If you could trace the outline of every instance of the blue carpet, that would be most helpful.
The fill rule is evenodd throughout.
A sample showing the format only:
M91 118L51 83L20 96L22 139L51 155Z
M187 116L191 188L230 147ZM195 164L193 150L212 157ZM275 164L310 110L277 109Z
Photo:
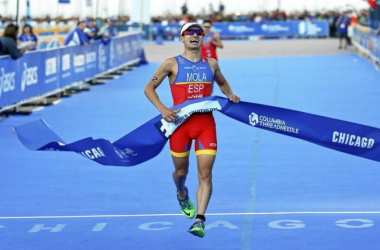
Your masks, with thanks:
M224 249L379 249L377 223L380 216L379 181L380 167L378 163L324 148L303 141L243 125L217 113L215 114L218 131L218 154L214 169L214 193L208 209L206 237L200 240L186 232L193 222L181 216L176 202L175 189L171 176L173 169L167 146L159 156L143 164L129 168L101 166L73 153L28 151L20 144L11 130L15 126L42 118L68 143L89 136L115 141L156 115L157 111L144 96L143 89L159 64L152 63L140 67L102 85L64 99L59 104L47 107L28 116L14 115L0 122L0 249ZM355 54L338 55L221 60L220 65L223 73L242 100L287 108L363 124L380 128L379 73L367 60ZM194 151L192 152L190 173L187 182L191 199L195 201L197 182ZM168 80L157 89L161 99L168 107L172 104ZM214 94L221 95L217 89Z

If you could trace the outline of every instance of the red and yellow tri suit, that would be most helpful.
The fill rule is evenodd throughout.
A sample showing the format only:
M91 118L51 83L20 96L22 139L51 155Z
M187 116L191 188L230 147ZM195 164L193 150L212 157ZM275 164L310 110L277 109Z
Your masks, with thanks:
M216 155L217 148L216 127L212 112L208 113L199 113L193 114L170 136L170 148L172 156L183 157L189 155L192 143L192 140L195 140L195 149L196 155L207 154ZM209 65L207 58L202 57L198 62L192 62L179 55L175 57L178 67L177 75L173 83L170 84L174 105L178 105L186 101L210 96L214 77L213 73Z
M211 37L213 41L215 41L214 37L214 33L212 32L209 34L204 36L204 40L201 46L201 56L209 58L214 58L212 59L218 60L216 50L216 45L213 44L209 42L209 37Z

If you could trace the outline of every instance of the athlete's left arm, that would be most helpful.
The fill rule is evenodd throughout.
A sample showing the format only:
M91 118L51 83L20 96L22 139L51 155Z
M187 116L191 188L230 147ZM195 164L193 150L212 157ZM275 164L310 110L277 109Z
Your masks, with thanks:
M225 78L221 72L220 68L216 60L211 58L208 58L209 64L214 73L214 79L216 83L217 83L223 94L225 94L229 99L231 101L235 103L236 103L240 102L240 98L234 94L228 82Z
M212 42L215 46L221 49L225 48L224 47L224 46L220 38L220 37L219 33L214 33L214 40Z

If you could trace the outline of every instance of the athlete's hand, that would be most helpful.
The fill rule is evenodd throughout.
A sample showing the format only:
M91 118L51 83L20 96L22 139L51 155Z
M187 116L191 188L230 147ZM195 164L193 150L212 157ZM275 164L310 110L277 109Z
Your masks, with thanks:
M168 108L166 108L161 111L161 112L163 119L168 122L174 122L177 118L177 116L176 112L177 114L181 109L176 110L172 110Z
M240 98L234 94L229 95L228 97L231 102L238 103L240 102Z

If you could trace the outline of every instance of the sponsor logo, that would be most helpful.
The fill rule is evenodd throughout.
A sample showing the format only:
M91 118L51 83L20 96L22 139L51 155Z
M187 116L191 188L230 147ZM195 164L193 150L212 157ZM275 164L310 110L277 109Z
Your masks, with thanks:
M138 51L140 47L140 42L136 40L133 40L132 39L131 44L133 51Z
M139 154L137 153L133 150L129 148L127 148L123 150L124 153L129 156L136 156Z
M254 28L253 27L249 27L242 25L229 25L228 28L229 31L237 33L249 32L253 32L254 30Z
M185 66L184 69L189 70L193 70L191 71L196 72L198 70L204 70L207 68L205 67L198 67L195 65L191 65L193 66Z
M110 46L110 52L109 65L112 67L115 63L116 56L115 49L115 44L111 39Z
M129 43L127 42L126 42L122 45L124 46L124 50L126 54L130 53L131 49L131 47Z
M249 124L253 125L251 126L256 126L256 125L261 127L275 130L298 134L299 132L299 128L295 128L293 127L287 126L285 121L283 120L265 116L259 115L253 112L249 115L248 120L249 118Z
M66 54L62 56L62 71L65 71L70 69L71 67L70 58L70 54Z
M96 52L88 52L90 53L86 53L86 62L87 64L96 62Z
M203 98L203 94L199 94L197 95L189 95L188 94L187 99L198 99Z
M119 149L114 148L115 153L122 159L124 158L123 155L125 155L123 152L118 150Z
M185 209L181 209L183 213L187 216L190 216L190 212L186 212Z
M103 44L100 44L98 50L98 67L99 71L104 71L106 66L106 58L105 49Z
M129 158L130 156L134 156L134 157L138 155L136 152L129 148L125 148L124 150L121 150L117 148L114 148L115 153L121 158L123 159L125 158ZM129 160L125 161L128 162L129 162Z
M96 67L96 59L97 57L96 52L92 51L94 52L90 52L86 53L86 67L87 69L91 69Z
M6 73L4 68L1 68L0 73L1 73L0 78L0 99L2 95L2 94L7 92L12 91L15 89L15 76L16 72L12 72Z
M181 64L185 63L184 62L184 61L180 56L178 59L178 63Z
M362 137L357 135L339 132L338 131L334 131L332 137L332 142L351 146L355 147L366 148L371 148L374 146L375 140L372 138Z
M51 57L53 58L49 58L45 60L45 76L50 76L50 75L58 73L57 72L57 58L55 57Z
M289 31L290 29L289 27L278 25L279 24L273 25L264 24L260 26L263 31L270 32L278 32Z
M85 62L85 55L83 54L77 54L79 55L74 55L74 60L73 64L74 66L74 70L76 73L85 71L85 66L84 68Z
M123 56L125 53L123 47L123 45L119 43L119 44L116 45L116 50L119 56Z
M252 126L256 126L257 125L259 121L258 119L258 115L252 112L249 116L249 122Z
M96 159L102 157L106 157L101 148L99 147L95 147L97 148L92 148L84 151L79 154L81 154L85 157L94 160L92 159Z
M37 66L33 67L28 67L26 61L23 66L24 66L24 69L22 74L21 83L21 90L24 91L25 91L26 86L30 86L38 83L38 75L37 70L38 72L38 68Z
M61 73L61 78L63 78L63 79L71 76L71 72L67 72L62 74Z
M46 151L61 151L61 150L57 148L53 148L52 147L44 149Z
M317 25L312 23L313 22L300 22L298 26L298 30L299 34L306 35L316 35L323 30L322 29L322 28Z
M74 67L80 67L85 65L85 58L84 54L77 54L79 55L74 55Z
M173 125L167 122L163 119L161 119L161 120L155 123L155 126L161 135L165 138L169 138L172 133L173 133L175 129L176 128L170 125ZM176 122L178 120L177 118Z

